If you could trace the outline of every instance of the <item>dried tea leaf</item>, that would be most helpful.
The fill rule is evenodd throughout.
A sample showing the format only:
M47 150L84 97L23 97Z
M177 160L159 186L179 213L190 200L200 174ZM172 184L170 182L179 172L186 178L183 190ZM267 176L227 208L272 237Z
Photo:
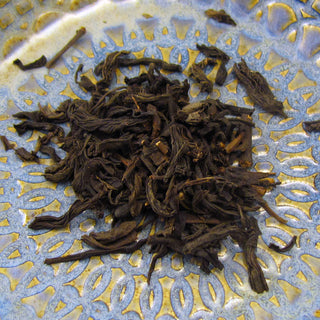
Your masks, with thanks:
M233 70L236 76L240 82L245 88L248 95L253 102L254 103L262 107L266 111L273 114L283 116L281 117L287 118L284 108L283 103L275 99L266 80L260 73L255 71L251 71L248 67L245 61L241 58L241 62L237 64L234 64Z
M205 11L206 16L215 20L221 23L230 24L228 25L236 26L236 24L229 14L228 14L222 9L218 11L217 11L213 9L209 9Z

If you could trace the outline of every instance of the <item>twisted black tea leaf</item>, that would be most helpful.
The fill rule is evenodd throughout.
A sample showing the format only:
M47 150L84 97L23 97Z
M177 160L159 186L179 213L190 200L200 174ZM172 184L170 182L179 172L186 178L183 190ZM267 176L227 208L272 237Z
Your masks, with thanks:
M240 63L234 65L233 69L237 78L244 86L246 90L248 95L252 101L254 103L262 107L266 111L273 114L283 116L281 117L287 118L287 116L283 109L284 109L283 103L275 99L275 98L266 80L260 73L255 71L251 71L248 67L245 61L242 58Z
M23 64L20 59L17 59L13 61L13 64L17 65L22 71L30 70L32 69L39 68L45 66L47 62L47 59L43 54L40 58L28 64Z
M209 9L205 11L206 16L215 20L221 23L230 24L228 25L236 26L236 22L232 19L230 15L228 14L222 9L218 11L213 9Z
M306 132L319 132L320 130L320 120L316 120L312 121L307 121L303 122L303 127Z

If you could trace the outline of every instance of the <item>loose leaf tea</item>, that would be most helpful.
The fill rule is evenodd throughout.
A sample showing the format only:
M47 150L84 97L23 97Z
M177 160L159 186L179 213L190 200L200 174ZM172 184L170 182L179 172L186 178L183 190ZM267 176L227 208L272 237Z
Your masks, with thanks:
M16 155L23 161L32 161L39 162L39 159L35 152L32 151L32 152L27 151L25 148L22 147L20 148L15 149L15 150Z
M15 154L23 161L34 161L38 163L39 163L39 159L36 153L38 153L35 151L30 152L23 148L24 147L19 148L15 148L15 144L11 143L10 142L7 138L6 136L0 136L0 138L6 151L11 150L15 150Z
M199 62L200 63L195 63L190 67L189 72L189 76L194 79L196 83L198 83L200 87L200 92L205 92L209 93L211 92L213 87L213 83L208 79L204 71L205 67L209 65L213 66L217 64L216 59L212 58L206 58Z
M270 244L269 247L269 248L274 250L275 251L279 253L287 252L288 251L296 244L297 236L293 236L291 240L285 247L281 248L278 246L274 244Z
M48 68L52 68L53 66L64 53L70 48L86 33L86 29L83 27L81 27L81 28L77 30L75 35L61 50L57 52L53 58L46 63L46 67Z
M194 64L190 67L189 72L189 76L195 80L200 86L200 92L206 92L208 93L212 92L213 85L212 83L207 77L205 73L198 64Z
M205 55L205 56L210 57L216 59L223 60L221 61L227 62L231 59L230 58L228 55L218 48L214 46L209 46L196 44L197 49Z
M287 116L283 109L284 109L283 103L275 99L266 80L260 73L255 71L251 71L248 67L245 61L241 58L241 62L234 65L233 69L237 78L244 86L248 95L254 104L261 106L267 112L287 118Z
M43 54L40 58L28 64L23 64L20 59L17 59L13 61L13 64L17 65L22 71L30 70L32 69L39 68L45 66L47 62L47 59Z
M7 151L15 148L15 145L11 143L10 142L5 136L0 136L0 138L4 146L6 152Z
M248 212L255 212L261 207L280 222L287 222L272 210L263 198L264 193L278 184L272 177L274 173L253 172L248 170L252 164L252 130L254 126L251 116L253 110L223 103L214 99L189 102L189 81L172 80L161 73L159 69L180 72L182 67L151 58L131 59L128 51L116 51L107 55L106 59L96 66L95 74L101 78L95 83L81 75L83 66L79 66L74 79L80 86L91 94L91 100L71 99L62 102L54 112L39 105L39 111L16 113L15 117L24 121L14 126L20 136L28 130L37 130L46 133L38 141L36 149L31 153L21 148L14 150L22 160L37 161L39 152L49 155L55 163L45 169L44 177L49 181L56 182L70 181L77 198L66 213L59 217L44 215L36 217L29 226L32 230L65 228L71 220L90 208L100 219L106 210L113 216L112 229L105 231L91 233L82 237L83 241L93 249L79 253L45 260L47 264L77 260L110 253L131 253L146 244L150 246L150 252L154 253L147 278L149 282L157 260L170 252L191 256L204 272L210 273L213 268L224 269L218 255L223 240L230 236L243 250L249 273L249 282L253 290L259 293L269 290L255 252L260 231L257 222ZM136 77L125 79L126 86L110 87L117 68L138 65L149 65L148 71ZM198 46L211 59L219 59L225 63L230 58L217 48ZM156 227L156 233L139 240L139 232L151 224ZM60 143L66 155L62 160L55 151L52 143ZM192 68L194 77L199 80L205 91L211 90L212 85L201 79ZM66 135L59 123L70 123L70 131ZM209 60L202 63L216 63Z
M224 83L226 79L227 75L226 65L230 58L228 55L221 50L214 46L209 47L205 45L201 45L197 44L196 46L199 51L209 58L204 60L208 63L213 64L213 61L219 61L220 65L216 75L215 82L217 85L222 86Z
M236 26L236 24L229 14L228 14L222 9L218 11L217 11L213 9L209 9L205 11L206 16L215 20L221 23L230 24L228 25Z
M316 120L312 121L304 121L303 123L303 127L306 132L319 132L320 130L320 120Z
M75 36L60 50L55 54L53 58L48 61L47 62L47 58L43 55L38 59L26 65L22 63L20 59L13 60L13 64L17 65L20 69L24 71L42 67L45 66L48 68L52 68L54 65L66 51L70 48L86 33L86 29L82 26L78 31L77 29Z

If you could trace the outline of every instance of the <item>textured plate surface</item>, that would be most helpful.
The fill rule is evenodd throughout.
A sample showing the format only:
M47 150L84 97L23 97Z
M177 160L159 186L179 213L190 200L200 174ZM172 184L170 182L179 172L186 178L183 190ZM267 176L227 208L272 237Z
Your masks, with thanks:
M37 33L55 21L60 19L64 15L69 12L74 12L91 4L97 0L94 0L23 0L0 0L0 58L1 60L8 55L18 47L22 46L32 35Z
M305 134L301 121L320 118L320 59L318 53L320 46L320 1L292 1L224 0L219 1L191 0L179 1L153 0L148 1L118 1L98 3L74 14L66 15L56 23L35 35L8 59L0 63L0 133L6 135L9 140L30 150L35 146L38 133L29 133L20 138L15 132L11 115L19 110L36 111L38 104L48 104L54 108L67 98L88 97L74 82L74 73L80 63L84 64L87 74L93 78L92 69L109 52L120 49L129 49L136 56L152 56L176 63L180 63L185 71L194 62L202 58L196 50L195 43L215 44L233 58L227 65L230 75L222 88L215 87L211 97L242 106L253 107L243 88L239 85L231 71L232 65L243 57L252 69L259 71L267 78L277 98L284 102L287 120L261 112L258 107L253 116L256 126L253 139L254 169L275 172L282 184L264 197L279 215L288 219L287 225L280 224L261 210L255 214L263 234L260 238L257 254L270 288L269 292L259 295L250 290L246 269L240 248L230 240L226 240L219 258L226 264L223 271L212 270L210 275L204 274L197 266L175 254L168 255L157 263L150 286L145 282L151 257L146 248L129 255L118 254L49 266L42 264L45 258L76 252L86 248L79 239L87 232L110 228L111 217L97 221L92 213L86 212L72 221L69 227L58 231L32 231L27 226L34 216L44 214L61 215L75 199L71 186L46 182L41 173L51 160L42 158L39 165L19 161L12 151L6 152L0 146L0 319L217 319L222 320L283 319L320 319L320 233L319 196L320 180L319 169L320 153L319 134ZM80 26L85 26L88 32L50 71L45 68L22 73L11 63L18 56L26 63L44 54L49 57L69 39ZM235 28L205 19L203 12L209 8L224 8L238 24ZM294 234L298 237L297 246L287 253L279 254L267 248L270 242L283 246ZM125 75L132 76L139 74L139 68L118 71L114 84L122 83ZM206 98L192 81L190 93L193 99ZM215 69L209 76L214 79Z

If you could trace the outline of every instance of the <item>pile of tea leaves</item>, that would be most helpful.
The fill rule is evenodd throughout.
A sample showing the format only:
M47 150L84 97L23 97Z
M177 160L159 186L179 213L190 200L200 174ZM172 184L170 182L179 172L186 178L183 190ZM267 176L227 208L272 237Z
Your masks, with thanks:
M21 147L14 151L24 161L38 161L40 153L48 154L55 163L45 169L44 177L48 180L56 183L69 181L78 197L66 213L59 217L39 215L29 226L32 230L65 228L72 219L89 209L94 211L99 219L106 213L111 214L113 219L112 227L109 231L87 233L81 239L93 249L75 254L45 260L46 264L78 260L94 256L115 253L131 253L145 245L149 245L153 257L148 274L148 283L158 259L172 252L191 256L204 272L210 273L213 268L223 269L223 265L218 256L222 240L230 237L242 248L252 289L259 293L269 290L256 256L258 238L261 233L256 220L251 213L262 207L281 223L287 222L271 209L263 198L264 194L278 184L272 177L274 173L252 172L252 130L254 126L251 116L253 110L223 103L212 98L190 103L189 98L189 82L170 79L159 71L181 72L181 66L150 58L132 59L129 51L117 51L107 55L106 59L97 65L94 71L99 80L94 83L82 73L82 64L77 70L75 80L81 88L91 94L91 100L73 99L66 100L54 111L42 106L38 111L16 113L15 117L24 121L14 126L20 136L29 130L37 130L45 133L38 141L36 149L30 152ZM263 103L273 105L275 100L269 88L260 88L267 82L250 80L257 73L252 73L243 62L236 68L236 73L241 73L241 82L247 83L255 100L259 102L259 94L269 95L269 99L262 99ZM148 65L148 71L133 78L125 78L125 85L112 88L111 84L117 68L135 65ZM223 67L219 83L224 82L226 75L224 71L227 59L218 48L198 46L212 63L220 63ZM158 230L144 239L140 232L149 224L157 224ZM62 160L56 153L54 144L59 145L67 154ZM61 123L70 123L70 130L66 135ZM15 148L6 138L1 138L8 149ZM273 111L284 116L282 103L279 110ZM251 83L257 83L257 88L252 87Z

